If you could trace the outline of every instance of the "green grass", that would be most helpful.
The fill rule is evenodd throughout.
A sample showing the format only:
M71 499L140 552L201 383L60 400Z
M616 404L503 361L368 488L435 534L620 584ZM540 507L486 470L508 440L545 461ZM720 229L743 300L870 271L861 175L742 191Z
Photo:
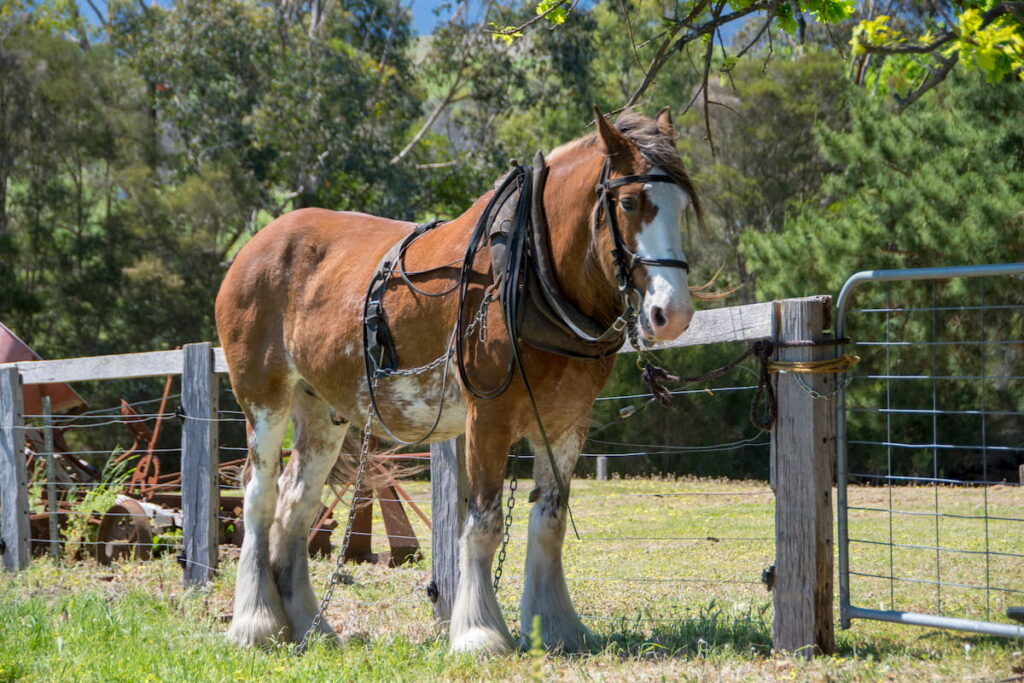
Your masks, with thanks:
M485 659L448 654L446 638L432 625L424 588L429 578L429 555L419 564L398 570L364 565L351 568L352 584L340 586L328 615L345 640L343 649L315 645L305 656L295 657L286 646L241 651L222 637L231 605L234 563L226 561L219 579L205 590L182 592L180 571L172 558L103 568L89 562L60 567L38 559L27 572L0 576L0 681L451 680L909 680L998 680L1013 677L1024 665L1020 641L860 621L837 634L838 654L805 662L778 656L771 651L771 596L759 582L761 570L773 561L773 498L765 485L751 482L693 480L574 481L573 510L583 539L566 541L566 571L578 609L602 640L598 652L580 656L545 655L537 652ZM500 599L511 626L516 627L530 482L521 482ZM867 607L904 607L934 608L934 588L923 584L900 585L891 596L888 581L854 579L854 603ZM934 517L894 520L894 539L905 544L928 545L936 538ZM941 546L983 550L984 536L954 520L940 520ZM978 578L978 555L940 552L942 576L971 583ZM888 575L889 549L864 543L854 548L854 569ZM864 539L888 539L888 514L857 512L851 515L851 530ZM934 551L903 550L893 563L902 575L927 576L934 571ZM983 502L975 490L939 489L940 501L945 512L975 512ZM959 616L984 616L985 596L977 591L966 597L946 591L944 607ZM893 491L899 508L924 510L934 505L935 489L905 488ZM1017 487L989 490L990 513L1010 513L1024 502ZM889 491L879 488L851 489L851 503L864 507L886 507ZM989 549L1021 553L1024 539L994 530ZM1024 573L990 563L989 576L1020 588ZM333 563L314 561L314 585L322 587ZM411 481L406 488L416 501L429 498L428 484ZM411 515L419 537L428 547L429 534L420 520ZM996 619L1004 605L992 598L988 612ZM673 495L701 492L718 495Z

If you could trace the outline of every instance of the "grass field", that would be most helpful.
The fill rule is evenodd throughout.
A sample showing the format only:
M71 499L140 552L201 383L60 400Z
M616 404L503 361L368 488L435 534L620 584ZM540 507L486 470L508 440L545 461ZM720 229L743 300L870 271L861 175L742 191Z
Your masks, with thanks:
M750 481L645 480L574 481L573 510L583 540L566 542L566 569L577 608L603 643L593 654L568 656L529 652L491 659L448 655L446 638L432 624L424 588L429 579L429 547L422 562L408 568L352 567L352 584L340 586L328 616L346 640L342 649L317 645L303 657L293 656L287 647L245 651L229 645L222 636L231 607L234 563L224 562L219 580L205 590L182 592L180 570L172 558L103 568L89 562L60 567L38 559L27 572L0 576L0 681L474 680L958 680L1004 681L1024 674L1024 642L862 621L837 634L838 654L804 663L771 652L771 596L760 582L761 570L773 560L773 499L767 486ZM934 609L937 597L953 615L997 618L1017 594L987 595L984 591L944 589L940 597L931 584L853 577L854 603L865 607ZM991 585L1024 590L1024 571L1016 564L974 552L985 548L984 534L966 522L941 518L939 564L943 579L971 585L988 575ZM889 490L878 488L851 489L851 505L867 508L930 509L939 494L943 511L973 514L984 503L977 489L908 488ZM521 482L507 563L499 596L511 625L517 626L529 481ZM926 580L935 573L935 551L900 547L891 553L895 575ZM894 516L894 541L907 546L935 546L935 517ZM888 540L889 514L855 509L851 514L851 536L866 541ZM889 547L866 542L854 544L854 571L889 576ZM989 514L1011 517L1024 506L1024 489L997 486L988 493ZM1010 527L990 530L989 551L1022 553L1024 536ZM315 585L321 588L332 565L327 560L314 562ZM410 482L407 490L417 501L429 499L428 483ZM419 537L429 546L429 531L413 516Z

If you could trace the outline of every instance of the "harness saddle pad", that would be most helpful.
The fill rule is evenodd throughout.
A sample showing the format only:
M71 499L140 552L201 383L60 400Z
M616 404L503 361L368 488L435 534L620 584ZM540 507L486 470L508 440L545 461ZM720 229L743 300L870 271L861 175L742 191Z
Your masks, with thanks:
M549 230L543 205L544 189L548 171L543 155L539 153L535 156L532 186L523 186L522 190L511 184L505 197L499 197L500 207L493 217L489 232L490 256L495 283L508 272L508 245L514 230L526 230L528 252L525 295L516 307L521 341L537 348L565 356L581 359L599 359L615 353L625 342L625 330L613 330L580 312L576 306L566 298L558 284L551 254ZM526 198L519 196L523 190Z

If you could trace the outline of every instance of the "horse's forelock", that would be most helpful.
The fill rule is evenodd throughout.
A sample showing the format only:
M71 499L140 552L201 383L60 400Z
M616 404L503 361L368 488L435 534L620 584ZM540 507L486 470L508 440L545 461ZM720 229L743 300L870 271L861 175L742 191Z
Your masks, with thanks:
M615 126L621 132L635 145L645 159L653 167L658 167L671 177L673 181L683 189L689 197L699 222L703 223L703 209L695 186L675 146L673 137L664 133L654 120L632 112L627 112L616 121Z
M651 167L658 167L671 177L689 196L699 223L703 226L703 208L695 186L675 146L672 136L665 134L654 120L631 111L620 115L614 126L634 144ZM548 155L548 161L553 162L563 154L576 151L582 148L591 148L597 145L597 136L596 132L557 147ZM637 169L637 172L645 172L649 169Z

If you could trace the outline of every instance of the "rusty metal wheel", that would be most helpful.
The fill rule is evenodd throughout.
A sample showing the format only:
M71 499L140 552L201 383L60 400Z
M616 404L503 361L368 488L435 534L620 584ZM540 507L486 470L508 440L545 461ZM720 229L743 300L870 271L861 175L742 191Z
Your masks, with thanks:
M96 560L103 565L108 565L115 561L126 559L148 560L152 557L153 531L144 509L137 501L125 499L110 508L102 518L99 527L96 550Z

